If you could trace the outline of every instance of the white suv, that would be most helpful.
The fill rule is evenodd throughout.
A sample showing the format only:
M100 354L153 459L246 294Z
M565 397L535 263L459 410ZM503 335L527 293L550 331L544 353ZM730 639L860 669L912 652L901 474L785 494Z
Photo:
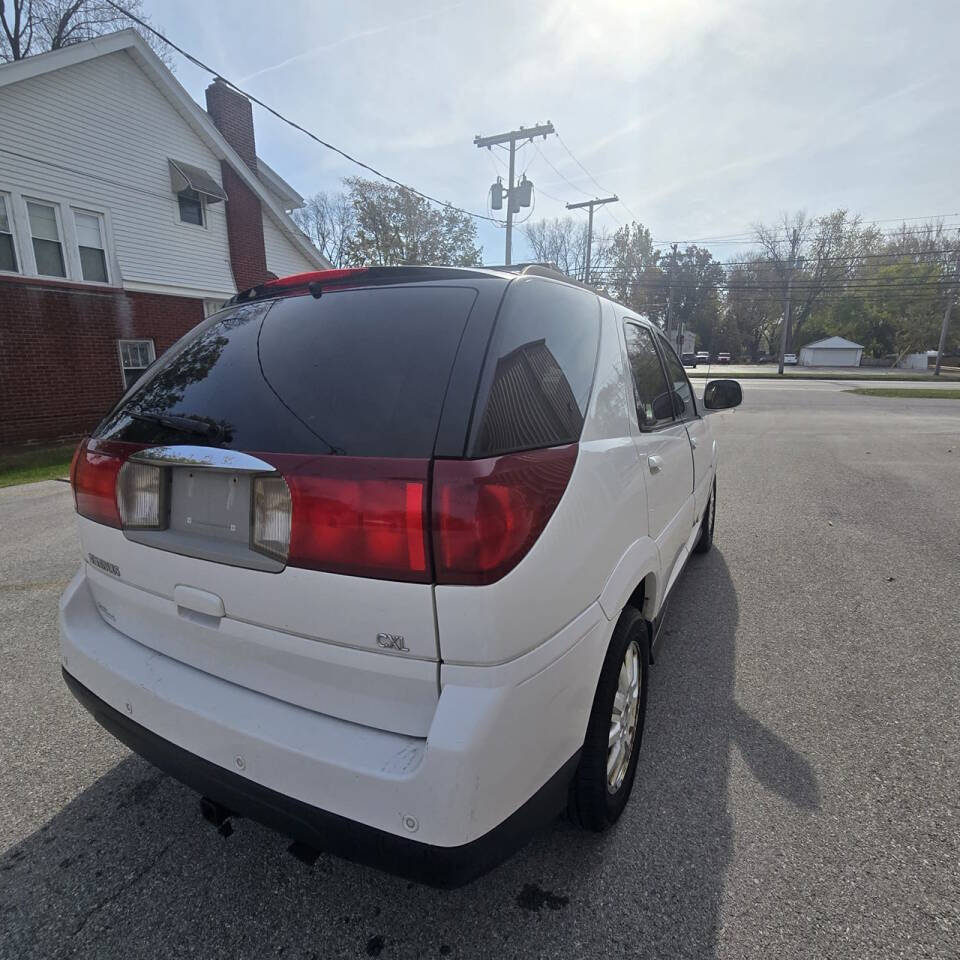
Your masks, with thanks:
M741 402L736 381L712 381L698 402L675 352L658 330L629 310L540 267L520 271L440 268L379 268L300 275L241 293L167 351L80 447L71 470L84 562L61 600L62 667L68 688L107 730L162 769L200 792L208 820L247 815L292 836L299 852L323 850L442 886L460 884L495 865L565 806L582 826L599 831L617 821L632 787L643 726L651 649L670 590L691 553L710 549L715 515L717 450L705 412Z

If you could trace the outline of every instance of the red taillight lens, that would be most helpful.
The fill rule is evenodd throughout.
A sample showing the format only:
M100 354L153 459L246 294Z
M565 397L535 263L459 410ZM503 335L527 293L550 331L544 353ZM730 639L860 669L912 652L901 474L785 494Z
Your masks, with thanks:
M431 580L424 520L429 461L329 456L306 458L289 455L264 455L283 475L293 500L288 565L372 578L427 582Z
M578 452L577 443L560 447L524 452L480 460L438 460L434 465L433 488L433 543L437 582L443 584L488 584L502 578L524 557L541 533L566 489Z
M94 440L84 440L75 454L71 470L71 476L77 513L82 516L100 523L119 528L121 523L116 496L117 476L126 459L127 452L115 449L126 445L100 445Z

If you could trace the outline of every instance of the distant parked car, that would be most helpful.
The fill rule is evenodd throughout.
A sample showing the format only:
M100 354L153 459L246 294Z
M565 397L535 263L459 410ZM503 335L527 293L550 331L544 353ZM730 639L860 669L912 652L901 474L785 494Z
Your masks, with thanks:
M697 363L710 363L710 355L709 351L698 351L696 354L696 359Z
M696 368L698 357L692 353L682 353L681 358L683 366Z
M720 364L731 364L731 354L726 352L720 352L717 357L717 362Z
M784 365L798 365L798 360L797 355L793 353L785 353L783 359Z

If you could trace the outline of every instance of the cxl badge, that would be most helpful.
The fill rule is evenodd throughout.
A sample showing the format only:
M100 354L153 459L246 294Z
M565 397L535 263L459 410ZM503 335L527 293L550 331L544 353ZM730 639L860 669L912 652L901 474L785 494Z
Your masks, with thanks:
M386 633L377 633L376 640L379 647L386 649L392 649L403 652L409 652L409 648L405 644L403 636Z

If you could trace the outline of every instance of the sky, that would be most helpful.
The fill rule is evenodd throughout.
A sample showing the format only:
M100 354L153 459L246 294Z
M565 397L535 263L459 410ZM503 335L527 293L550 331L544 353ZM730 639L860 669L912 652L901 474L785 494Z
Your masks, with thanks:
M841 206L892 228L896 219L941 216L960 227L960 101L956 87L960 5L954 0L804 0L553 0L439 0L257 3L235 0L229 6L209 0L145 0L145 9L168 36L231 80L330 142L410 186L480 214L488 213L488 189L499 173L506 177L506 152L475 148L472 138L551 120L559 134L518 151L517 165L536 185L534 219L567 215L564 204L615 193L623 201L597 210L595 229L610 231L633 219L645 224L659 243L745 236L756 222L770 223L797 209L816 216ZM342 178L364 172L255 107L258 153L303 195L338 189ZM504 229L478 221L485 263L503 263ZM209 77L175 55L177 77L202 105ZM724 259L748 249L742 240L703 242ZM514 261L530 255L521 231L514 232Z

